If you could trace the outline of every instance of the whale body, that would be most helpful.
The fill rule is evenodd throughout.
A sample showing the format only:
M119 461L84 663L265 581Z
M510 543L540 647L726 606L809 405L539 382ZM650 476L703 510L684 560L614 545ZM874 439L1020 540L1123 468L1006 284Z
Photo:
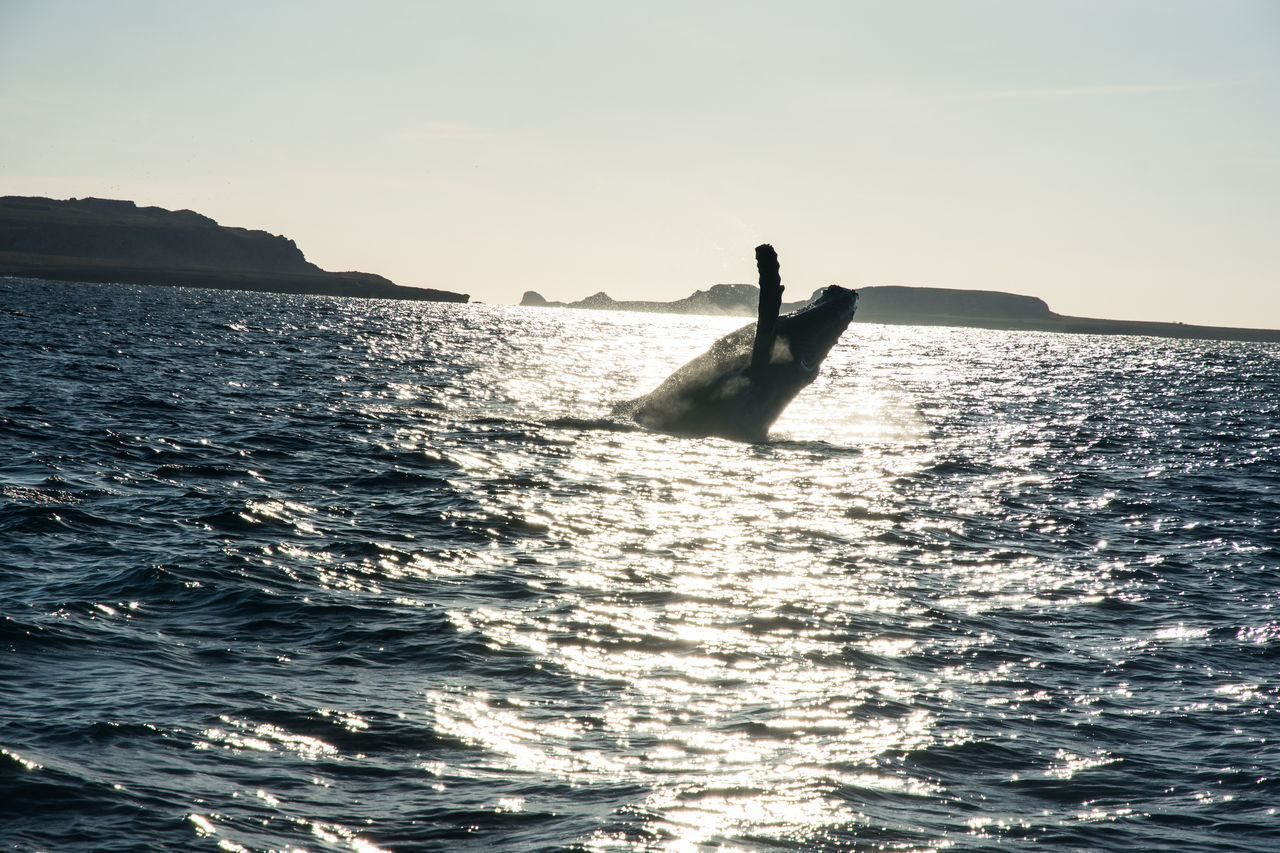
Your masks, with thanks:
M819 368L852 319L857 306L857 291L834 285L825 289L818 299L794 313L778 316L782 289L773 248L765 244L756 249L761 276L761 300L758 320L717 340L708 351L685 364L650 393L614 406L613 415L629 418L646 429L693 436L716 436L748 442L764 441L772 424L795 396L818 376Z

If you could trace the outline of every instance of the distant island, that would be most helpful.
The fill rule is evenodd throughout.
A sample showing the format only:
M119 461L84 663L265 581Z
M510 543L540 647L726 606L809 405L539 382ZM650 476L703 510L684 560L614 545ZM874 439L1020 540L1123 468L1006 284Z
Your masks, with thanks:
M1043 299L995 291L898 286L868 286L859 288L860 299L854 322L892 324L957 326L994 329L1099 334L1121 334L1196 339L1280 342L1280 330L1217 327L1164 322L1127 321L1074 317L1053 313ZM719 284L672 302L618 301L601 292L571 303L549 301L535 291L526 291L520 304L526 306L754 317L757 311L758 288L749 284ZM783 312L794 311L818 295L818 289L809 300L783 304Z
M212 219L189 210L173 211L157 207L139 207L133 201L89 198L60 200L38 197L0 196L0 275L70 281L164 285L286 293L453 302L468 302L469 295L442 290L400 286L381 276L362 272L328 272L307 261L294 241L264 231L222 226Z

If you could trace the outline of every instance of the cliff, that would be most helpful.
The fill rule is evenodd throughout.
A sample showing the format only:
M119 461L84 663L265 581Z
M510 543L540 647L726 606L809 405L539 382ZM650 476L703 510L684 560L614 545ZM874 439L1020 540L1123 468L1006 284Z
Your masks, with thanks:
M400 286L380 276L361 272L328 272L307 261L294 241L262 231L222 226L212 219L189 210L173 211L156 207L138 207L134 202L91 198L63 200L10 196L0 198L0 275L79 281L186 286L258 291L457 302L467 302L469 296L448 291Z
M1097 319L1057 315L1039 298L994 291L898 286L869 286L858 289L860 299L853 322L913 325L937 325L1012 330L1099 334L1119 334L1201 339L1280 342L1280 331L1206 326L1172 323ZM755 317L759 292L753 284L718 285L674 302L616 301L603 292L573 303L551 302L532 290L525 293L520 305L673 313L708 314ZM799 309L821 293L818 289L808 300L783 304L784 313Z

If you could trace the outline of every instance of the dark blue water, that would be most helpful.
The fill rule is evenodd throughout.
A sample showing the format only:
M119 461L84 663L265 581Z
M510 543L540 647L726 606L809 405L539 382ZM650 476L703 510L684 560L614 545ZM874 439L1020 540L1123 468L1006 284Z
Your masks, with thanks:
M678 438L619 428L598 419L615 401L641 393L734 324L728 320L0 280L0 846L18 851L413 851L1136 850L1259 851L1280 847L1280 348L1268 345L855 325L764 446Z

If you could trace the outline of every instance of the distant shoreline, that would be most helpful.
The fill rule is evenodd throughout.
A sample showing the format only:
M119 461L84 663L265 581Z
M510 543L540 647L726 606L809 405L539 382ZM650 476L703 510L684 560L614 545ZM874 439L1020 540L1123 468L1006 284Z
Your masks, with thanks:
M404 287L378 275L362 272L328 272L309 262L291 239L262 231L222 226L212 219L189 210L173 211L157 207L139 207L132 201L93 198L57 200L40 197L0 196L0 276L58 281L194 287L229 290L467 303L468 294L427 288Z
M191 287L241 291L463 303L470 301L468 294L429 288L404 287L372 272L328 272L307 261L293 240L263 231L224 226L194 211L137 206L133 201L92 198L57 200L42 197L0 196L0 276L50 281ZM862 297L853 322L1112 335L1142 335L1171 338L1280 343L1280 330L1225 327L1165 322L1112 320L1058 315L1038 298L1002 292L902 286L869 286L858 289ZM755 317L758 290L750 284L719 284L671 302L615 300L602 292L575 302L551 302L532 290L525 293L521 306ZM784 304L783 311L795 310L809 300Z
M469 295L429 289L393 285L394 291L378 286L364 286L346 276L367 274L329 273L342 278L336 281L332 279L276 276L256 277L251 273L244 273L242 279L234 274L217 274L210 276L199 270L145 270L126 278L112 276L121 272L120 268L110 268L99 276L42 274L8 272L7 267L0 267L0 280L31 281L67 284L96 284L143 287L175 287L253 293L304 295L457 303L469 303Z
M1280 343L1280 330L1222 327L1169 322L1113 320L1054 314L1041 299L1002 292L899 286L870 286L859 288L860 302L853 322L901 325L946 326L1016 331L1035 331L1080 334L1144 336L1187 339ZM753 284L722 284L673 302L616 301L603 292L572 303L549 301L533 290L525 293L521 306L751 317L755 317L758 292ZM810 300L783 304L783 311L794 311Z

